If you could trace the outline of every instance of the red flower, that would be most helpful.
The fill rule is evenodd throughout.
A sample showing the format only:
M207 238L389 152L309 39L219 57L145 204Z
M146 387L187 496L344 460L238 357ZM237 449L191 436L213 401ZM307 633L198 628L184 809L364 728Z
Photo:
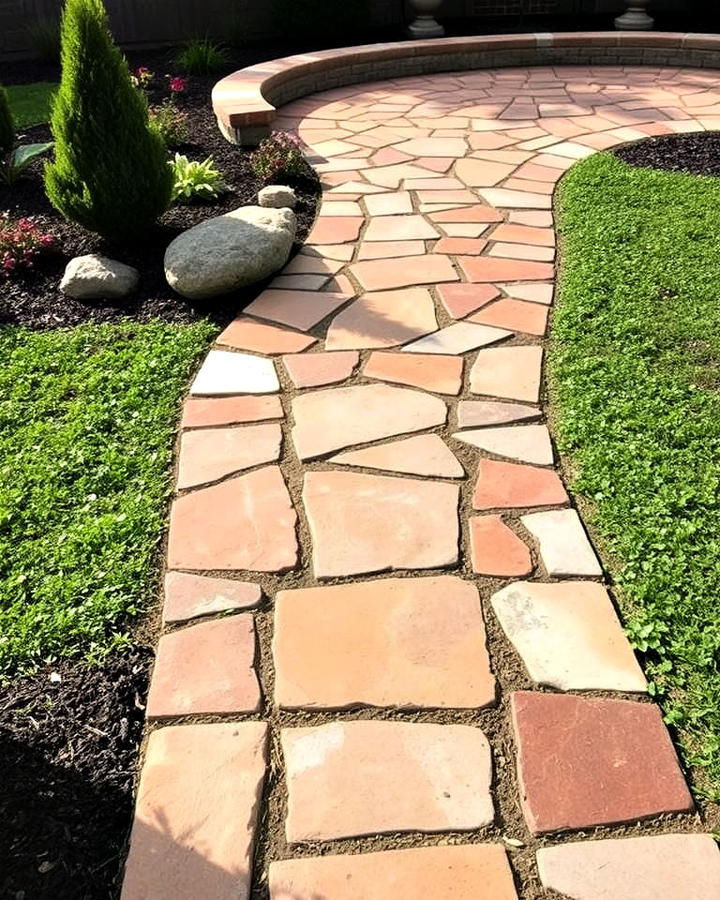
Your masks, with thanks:
M188 83L187 79L180 77L172 77L169 82L169 90L174 93L182 93L187 89Z

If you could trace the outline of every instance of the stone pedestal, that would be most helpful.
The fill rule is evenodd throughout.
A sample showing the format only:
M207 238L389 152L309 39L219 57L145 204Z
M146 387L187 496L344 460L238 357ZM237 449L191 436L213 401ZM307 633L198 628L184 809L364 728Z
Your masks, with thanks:
M433 14L437 11L442 4L442 0L410 0L411 7L417 12L417 16L413 22L409 25L408 30L411 36L418 39L441 37L445 34L444 29L435 19Z
M615 27L619 30L651 30L654 25L654 20L646 13L645 9L649 4L650 0L628 0L627 4L628 8L626 12L615 19Z

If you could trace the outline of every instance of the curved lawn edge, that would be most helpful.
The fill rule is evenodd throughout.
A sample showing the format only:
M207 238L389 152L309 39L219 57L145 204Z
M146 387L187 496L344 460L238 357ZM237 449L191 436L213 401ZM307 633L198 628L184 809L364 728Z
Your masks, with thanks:
M720 309L716 298L720 277L716 246L720 232L720 180L633 168L604 152L578 163L565 176L556 195L557 229L561 239L562 259L550 346L548 379L558 444L571 475L570 483L615 585L615 592L634 645L642 655L653 693L675 729L686 764L693 770L696 793L715 803L720 799L720 621L716 599L720 593L720 503L718 499L720 444Z

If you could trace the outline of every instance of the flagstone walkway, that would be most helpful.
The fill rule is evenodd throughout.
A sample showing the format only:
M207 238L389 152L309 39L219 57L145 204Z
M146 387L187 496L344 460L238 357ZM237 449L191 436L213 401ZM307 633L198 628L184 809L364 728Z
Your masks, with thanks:
M152 726L140 786L123 898L322 900L577 898L581 900L711 900L720 896L720 855L695 810L671 740L617 617L599 561L564 486L544 415L543 348L553 296L555 241L551 203L556 180L577 160L619 143L658 134L720 128L720 89L716 73L684 69L563 67L491 70L409 78L337 89L283 107L274 127L300 133L322 178L325 190L319 217L303 250L219 338L198 373L185 406L169 538L164 623L147 709Z

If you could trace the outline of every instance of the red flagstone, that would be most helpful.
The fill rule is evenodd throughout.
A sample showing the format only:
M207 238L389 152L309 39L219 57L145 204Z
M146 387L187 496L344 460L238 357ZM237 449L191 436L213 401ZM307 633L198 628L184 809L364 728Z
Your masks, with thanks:
M511 695L512 720L518 749L518 773L523 811L532 834L629 822L665 813L690 811L693 804L659 708L653 704L533 692L517 692Z
M471 516L469 520L472 568L475 573L488 576L507 577L520 577L530 574L534 568L529 549L524 543L503 521L501 515Z
M359 246L358 253L358 260L402 257L405 256L416 256L425 254L425 241L416 241L374 242L363 241Z
M307 331L353 297L354 289L348 292L326 291L283 290L267 289L261 295L244 309L246 313L303 331Z
M282 418L284 414L279 396L266 396L248 395L246 396L216 398L196 398L190 397L185 400L181 425L183 429L236 424Z
M539 400L541 370L543 353L542 347L531 345L491 348L480 351L470 373L470 388L473 393L535 403Z
M518 508L561 505L569 502L567 494L557 473L553 470L483 458L478 462L478 474L472 501L473 508L479 510L498 508Z
M255 646L254 618L249 614L242 614L196 624L160 637L147 703L147 715L149 719L188 715L224 714L257 711L260 701L260 690L254 668Z
M436 331L438 327L433 300L428 290L423 288L411 288L403 290L380 292L364 295L335 316L327 331L325 346L327 350L355 349L399 346Z
M461 357L432 354L415 354L380 352L373 352L363 370L363 374L367 377L421 388L439 393L456 395L460 392L462 383L463 361Z
M433 900L518 900L504 848L498 844L471 844L456 846L438 846L367 853L285 860L271 863L269 872L270 900L315 900L321 898L336 900L398 900L402 897L411 898L427 897ZM668 896L656 900L674 900Z
M451 254L468 254L479 255L487 245L487 240L483 240L468 238L463 238L443 237L434 245L433 252Z

